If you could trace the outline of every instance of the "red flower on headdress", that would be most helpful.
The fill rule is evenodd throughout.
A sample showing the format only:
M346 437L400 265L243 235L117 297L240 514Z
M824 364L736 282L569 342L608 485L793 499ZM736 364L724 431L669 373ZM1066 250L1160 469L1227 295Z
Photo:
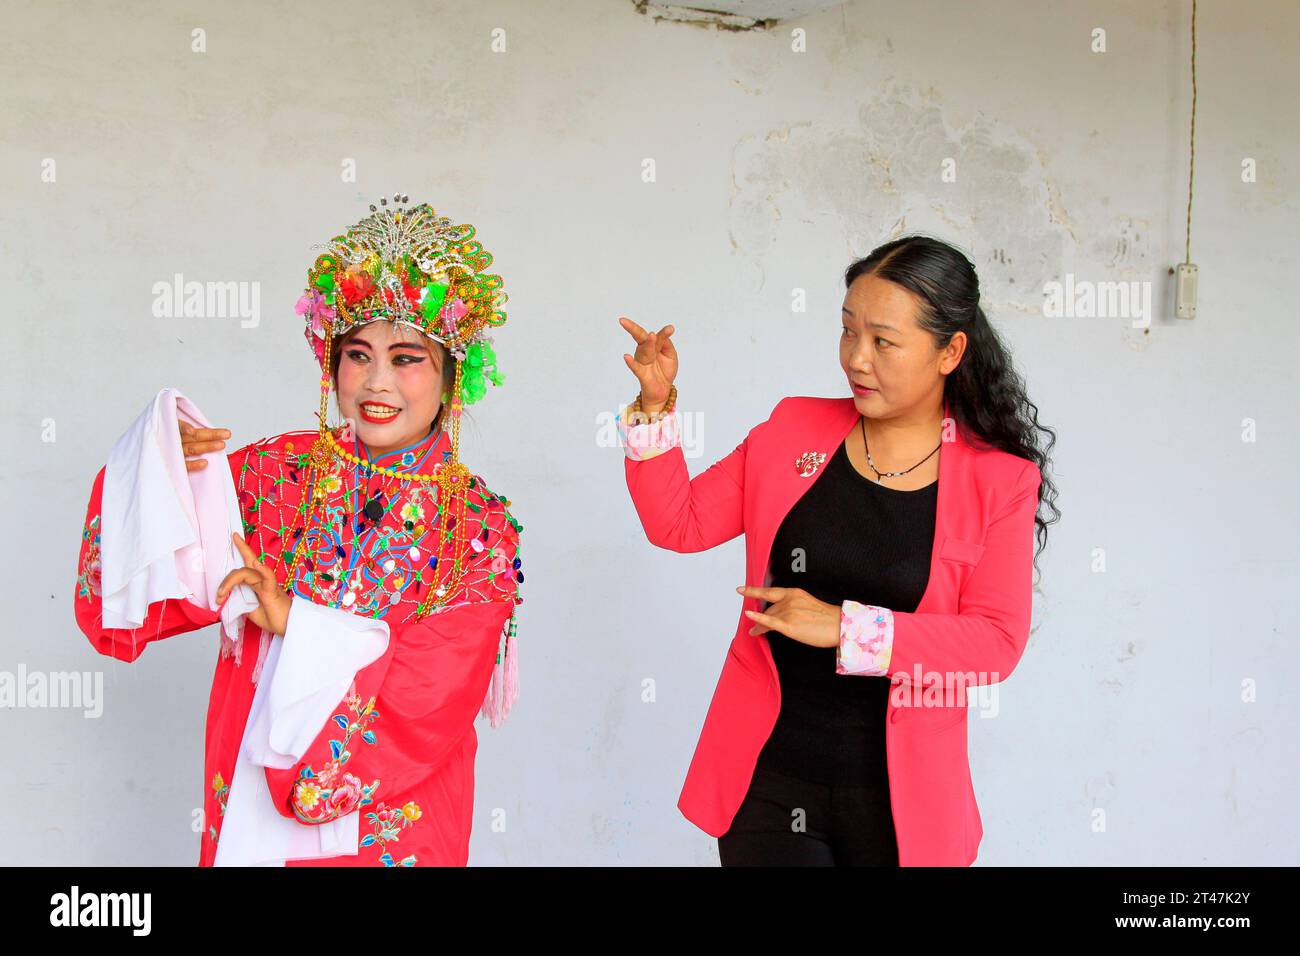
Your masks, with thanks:
M355 304L367 296L373 291L375 284L373 278L358 265L353 265L337 276L337 285L339 292L343 295L345 303L350 306Z
M402 283L403 294L408 301L412 309L418 309L421 301L421 290L408 282L404 281ZM394 305L394 295L391 289L385 288L381 290L381 296L388 305Z

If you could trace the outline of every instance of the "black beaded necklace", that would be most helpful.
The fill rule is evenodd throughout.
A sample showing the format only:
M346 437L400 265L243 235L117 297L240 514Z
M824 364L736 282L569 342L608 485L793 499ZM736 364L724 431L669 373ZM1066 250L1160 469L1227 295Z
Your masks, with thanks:
M860 416L860 422L864 445L868 464L877 476L877 484L884 477L896 477L908 474L935 454L942 445L942 440L931 453L911 467L905 470L881 473L876 469L868 446L865 428L865 416Z

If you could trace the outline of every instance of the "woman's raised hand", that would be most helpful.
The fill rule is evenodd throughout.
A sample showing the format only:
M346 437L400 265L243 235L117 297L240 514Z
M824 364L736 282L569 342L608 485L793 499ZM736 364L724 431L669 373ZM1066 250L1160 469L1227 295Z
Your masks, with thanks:
M253 589L260 606L248 614L249 619L264 631L283 636L287 627L288 614L292 604L292 597L279 586L273 572L262 563L242 537L232 532L232 539L245 562L245 567L233 570L223 579L216 592L217 603L222 604L235 585L246 584Z
M673 325L667 325L657 332L648 332L636 323L625 317L620 317L619 322L637 343L634 355L624 354L625 363L637 378L640 384L642 410L648 413L658 412L667 403L678 368L678 357L670 336L675 330Z
M225 439L231 436L230 430L222 428L197 428L181 420L179 427L183 453L186 457L186 471L193 472L206 467L207 461L201 458L190 460L190 456L200 455L208 452L222 450L225 446Z

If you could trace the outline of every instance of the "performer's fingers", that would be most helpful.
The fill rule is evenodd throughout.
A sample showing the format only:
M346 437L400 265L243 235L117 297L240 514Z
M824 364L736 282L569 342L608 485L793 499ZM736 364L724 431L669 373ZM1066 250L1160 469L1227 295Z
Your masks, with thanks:
M219 427L201 428L179 420L178 425L183 444L197 442L214 442L221 444L223 440L232 437L229 429Z
M200 470L207 467L207 459L198 458L200 459L187 460L185 464L186 464L187 471L192 472Z
M200 455L221 450L225 447L225 442L218 440L201 441L195 440L182 443L183 452L187 457Z
M278 587L274 572L264 564L243 538L236 533L232 535L241 554L246 562L247 568L256 575L256 579L251 582L256 588L268 588L273 589Z
M255 571L249 568L234 569L223 579L216 592L216 598L219 603L223 601L228 593L238 584L257 585L259 578Z
M629 332L638 344L644 340L647 334L644 328L626 317L620 317L619 320L623 328Z
M672 332L676 330L670 325L665 328L661 338L661 350L665 355L675 358L676 354L675 346L671 339Z
M196 428L186 425L182 425L189 430L182 432L182 444L200 451L216 450L225 446L225 440L232 436L228 428Z
M656 360L658 352L658 345L656 333L649 333L639 344L635 354L637 361L643 365L653 365Z
M232 533L232 538L238 551L244 559L246 564L250 569L257 570L263 569L262 564L245 540L237 533Z
M771 602L782 601L790 589L779 587L764 587L742 586L735 590L746 597L751 597Z

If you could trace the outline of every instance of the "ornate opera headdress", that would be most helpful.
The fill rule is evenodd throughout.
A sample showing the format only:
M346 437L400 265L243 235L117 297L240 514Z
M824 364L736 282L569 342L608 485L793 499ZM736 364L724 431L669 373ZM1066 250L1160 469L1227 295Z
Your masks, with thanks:
M348 229L346 233L316 247L325 249L308 272L308 284L295 309L306 321L305 334L324 372L326 340L381 318L406 324L447 347L457 361L456 385L451 396L454 405L470 405L484 397L488 384L504 384L492 346L491 330L504 324L506 295L500 276L485 272L494 259L475 238L475 228L436 214L427 203L407 207L409 196L395 193L391 209L387 197L370 206L371 214Z

